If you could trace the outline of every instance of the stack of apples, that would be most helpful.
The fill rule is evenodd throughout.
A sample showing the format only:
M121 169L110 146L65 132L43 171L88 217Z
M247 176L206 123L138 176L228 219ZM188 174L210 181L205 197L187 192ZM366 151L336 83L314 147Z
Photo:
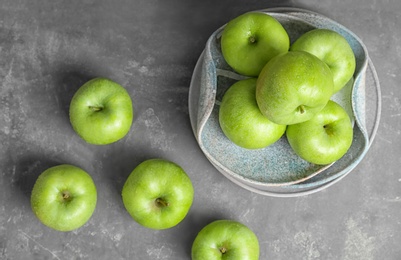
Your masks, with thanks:
M288 33L280 22L269 14L260 12L248 12L233 19L224 27L221 38L221 51L226 62L238 73L249 78L235 82L224 94L219 111L219 123L224 134L235 144L246 149L261 149L273 144L285 135L294 152L309 163L324 165L332 163L344 156L352 144L353 129L350 117L342 106L332 100L332 96L353 80L356 64L355 55L350 45L342 35L335 31L328 29L316 28L304 33L291 43Z

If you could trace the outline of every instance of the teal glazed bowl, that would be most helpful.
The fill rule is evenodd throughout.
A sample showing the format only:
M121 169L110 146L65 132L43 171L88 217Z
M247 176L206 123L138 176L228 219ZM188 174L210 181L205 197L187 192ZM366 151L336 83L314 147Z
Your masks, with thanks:
M381 108L380 86L375 69L368 56L367 49L360 39L348 29L334 21L322 15L307 10L292 8L274 8L254 11L266 13L276 18L288 32L291 43L304 33L315 28L326 28L336 31L345 37L353 49L356 59L356 68L353 81L331 98L344 107L350 116L354 125L354 136L352 145L346 154L339 160L329 165L317 165L306 162L295 154L289 145L285 136L271 146L256 150L249 150L237 146L227 139L220 127L218 117L219 106L221 99L225 92L233 83L246 77L235 73L225 61L222 55L220 45L220 37L225 25L218 29L209 37L204 50L200 56L194 70L190 86L189 97L189 114L192 127L195 137L202 151L215 168L230 180L242 187L257 193L270 196L288 197L305 195L322 190L337 182L348 174L359 164L366 154L375 136L379 123Z

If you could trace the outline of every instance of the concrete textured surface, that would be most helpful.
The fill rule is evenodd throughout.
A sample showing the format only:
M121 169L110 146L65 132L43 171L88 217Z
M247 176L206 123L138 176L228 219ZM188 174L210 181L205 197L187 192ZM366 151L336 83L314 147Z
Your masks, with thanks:
M381 259L392 260L401 259L401 169L400 165L401 145L401 1L395 0L315 1L311 0L289 1L239 1L129 0L107 1L102 0L60 1L1 0L0 6L0 259L189 259L192 241L201 228L212 220L226 218L240 221L254 230L260 241L261 259L337 259L362 260ZM379 128L375 140L363 161L341 181L322 191L306 196L294 198L279 198L263 196L246 190L229 181L210 164L199 148L191 129L188 110L188 93L192 72L210 34L230 19L244 12L276 6L287 6L305 8L325 15L348 27L364 41L379 77L382 96L382 110ZM140 226L130 218L123 206L120 194L123 183L134 167L144 160L155 157L169 159L181 165L194 183L195 199L188 216L177 226L169 230L155 231ZM29 198L34 181L45 168L62 163L70 163L81 167L92 175L98 190L98 205L90 221L78 230L65 233L54 231L42 225L35 217L30 207ZM98 76L111 78L126 87L133 100L135 111L135 120L128 136L115 144L100 147L87 144L74 133L68 119L69 101L76 90L86 81Z

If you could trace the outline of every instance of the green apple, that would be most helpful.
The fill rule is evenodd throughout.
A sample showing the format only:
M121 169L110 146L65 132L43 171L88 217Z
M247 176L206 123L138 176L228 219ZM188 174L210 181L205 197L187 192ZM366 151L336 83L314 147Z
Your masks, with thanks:
M221 38L221 51L226 62L237 72L243 75L250 76L258 76L263 67L270 59L279 54L287 52L290 46L289 36L283 26L273 17L265 13L259 12L248 12L237 17L227 23L223 30Z
M219 122L223 132L232 142L241 147L248 149L257 149L266 147L279 140L286 130L286 126L276 124L268 120L260 111L256 101L256 78L247 79L238 81L231 86L224 95L219 110Z
M356 65L355 55L348 41L340 34L335 31L328 29L315 29L302 34L292 45L290 50L295 51L306 51L316 56L326 63L333 72L334 89L334 93L338 92L342 88L344 87L354 74Z
M240 260L255 260L259 259L259 243L257 237L253 231L243 224L236 221L228 220L217 220L205 226L198 234L193 242L191 256L192 254L192 260L219 260L223 259Z
M31 195L31 206L34 213L43 224L58 231L69 231L74 230L84 225L90 218L95 210L97 199L97 193L95 185L90 175L80 168L72 165L63 164L49 168L40 174L34 185Z
M71 125L78 135L82 137L85 141L92 144L101 145L109 144L117 141L124 137L129 131L131 127L133 119L133 112L132 101L127 91L119 84L108 79L102 78L95 78L82 85L74 95L71 101L70 106L69 113Z
M301 51L290 51L286 53L276 56L266 64L259 76L257 81L256 96L257 103L262 113L271 121L277 124L287 125L299 123L310 119L325 106L333 93L333 78L332 73L328 66L314 55Z
M175 226L183 220L187 214L193 202L194 190L191 181L188 176L180 166L172 162L161 159L149 159L138 165L132 172L127 179L122 190L122 197L124 206L133 219L138 223L143 226L154 229L167 229Z
M348 150L352 144L353 136L353 127L349 116L341 106L335 102L330 100L327 104L324 109L319 112L311 119L305 122L288 126L286 133L287 138L292 149L303 159L311 163L322 165L329 164L341 158Z

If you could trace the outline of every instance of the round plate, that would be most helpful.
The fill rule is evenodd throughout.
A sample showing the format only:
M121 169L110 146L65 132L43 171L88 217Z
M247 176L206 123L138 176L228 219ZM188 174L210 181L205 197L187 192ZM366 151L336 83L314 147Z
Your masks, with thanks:
M314 28L329 28L342 34L349 42L355 53L357 64L354 82L332 98L339 102L349 113L355 122L353 143L347 154L334 164L324 166L311 164L298 157L291 149L285 137L281 138L278 142L266 148L257 150L249 150L238 147L228 140L221 131L218 121L218 115L219 103L226 89L236 81L245 78L234 72L225 62L220 50L220 36L224 26L220 28L210 36L205 48L196 65L191 82L189 97L189 107L191 124L197 140L202 150L211 163L225 176L239 185L252 191L271 196L297 196L318 191L336 182L352 170L362 159L366 153L375 135L380 117L380 91L379 84L375 70L367 55L366 47L353 33L337 23L321 15L306 10L290 8L276 8L256 11L268 13L281 22L286 29L292 42L305 32Z

